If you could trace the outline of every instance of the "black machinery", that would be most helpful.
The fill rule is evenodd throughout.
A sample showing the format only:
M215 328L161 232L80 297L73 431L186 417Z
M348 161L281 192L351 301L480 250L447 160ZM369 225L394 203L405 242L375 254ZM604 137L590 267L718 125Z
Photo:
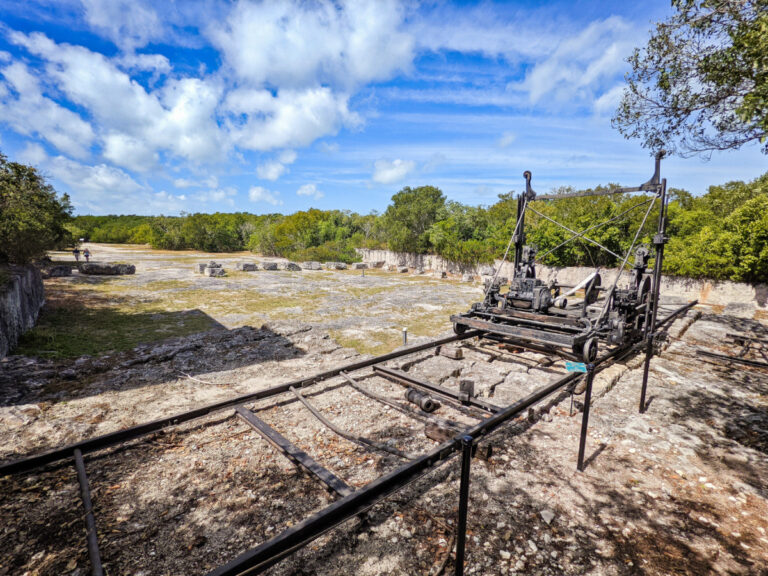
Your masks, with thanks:
M469 329L479 329L486 335L512 339L523 345L546 351L556 351L567 357L590 363L596 358L599 342L614 346L622 346L643 340L648 336L651 319L655 320L666 224L666 179L660 179L660 163L662 155L657 154L653 178L640 186L607 190L545 195L538 195L531 189L531 172L525 171L526 191L518 197L517 223L502 263L506 260L510 248L514 243L513 279L499 277L500 267L485 286L485 296L482 302L475 303L467 313L451 316L455 332L460 335ZM551 250L547 254L576 239L588 242L611 253L623 262L610 286L603 286L599 268L575 286L560 284L555 280L548 283L536 277L537 247L525 245L525 215L528 210L569 231L573 235ZM651 197L610 219L577 232L555 221L530 205L535 202L569 197L622 194L633 192L651 192ZM647 210L627 253L622 256L586 236L587 232L612 222L645 205ZM651 251L647 246L636 246L642 230L657 200L659 207L657 231L653 238L655 257L653 272L647 272ZM619 281L633 253L634 259L628 285L619 288ZM568 297L576 295L581 297L569 302Z

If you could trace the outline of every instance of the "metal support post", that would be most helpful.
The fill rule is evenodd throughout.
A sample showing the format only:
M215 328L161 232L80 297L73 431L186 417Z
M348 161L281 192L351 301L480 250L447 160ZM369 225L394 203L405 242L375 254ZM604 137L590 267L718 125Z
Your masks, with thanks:
M473 443L473 439L471 435L466 435L461 438L462 452L462 462L459 495L459 504L456 543L456 563L455 572L456 576L463 576L464 572L465 545L466 543L466 527L469 495L470 471Z
M408 331L407 327L403 327L402 332L403 346L406 346L407 344L408 335Z
M644 363L641 391L639 406L639 411L641 414L646 412L646 401L647 385L649 374L650 363L653 353L653 335L646 341L646 353Z
M77 476L81 491L81 495L85 511L86 533L88 551L91 564L91 572L92 576L103 576L104 572L101 562L94 516L88 481L82 453L80 449L75 449L74 454Z
M651 306L650 313L646 315L645 331L646 345L646 356L644 365L639 412L644 413L646 409L646 400L647 384L649 373L650 361L653 354L653 342L655 337L657 316L659 305L659 296L662 273L664 246L667 240L665 235L666 229L666 214L667 208L666 179L662 179L661 183L659 217L657 232L653 240L656 250L656 256L654 264L652 293L650 302Z
M587 364L586 383L581 431L578 456L578 463L577 467L580 472L584 470L584 459L589 417L593 379L594 377L594 364Z

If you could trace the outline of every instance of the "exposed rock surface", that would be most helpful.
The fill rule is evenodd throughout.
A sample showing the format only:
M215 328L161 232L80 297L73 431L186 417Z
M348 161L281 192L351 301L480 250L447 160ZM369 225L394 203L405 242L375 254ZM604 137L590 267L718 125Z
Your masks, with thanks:
M346 270L347 268L347 264L342 262L326 262L325 265L326 269L331 270Z
M293 262L285 262L280 265L280 269L287 271L301 271L302 267L299 265Z
M135 266L131 264L106 263L89 262L91 263L83 263L79 265L79 270L81 274L96 275L129 275L134 274L136 270Z
M301 265L304 270L309 270L313 271L322 270L322 267L323 268L321 263L316 261L309 261L307 262L303 262Z
M0 285L0 358L4 357L17 343L22 334L34 326L40 310L44 303L44 290L40 271L35 266L20 267L12 266L7 269L10 276L9 280L4 285Z
M235 269L241 271L248 272L257 271L259 266L255 263L249 262L240 262L235 265Z
M41 268L41 272L42 278L51 278L64 277L71 276L72 272L72 267L69 265L53 265Z
M572 412L567 392L548 397L529 413L480 439L480 448L493 446L491 459L472 459L466 573L480 575L604 576L681 574L761 575L768 561L768 504L764 480L768 471L768 425L765 410L766 373L702 361L694 353L698 347L734 354L719 338L730 330L766 333L764 327L728 317L705 316L693 324L683 318L670 327L671 345L651 362L648 411L639 415L637 405L642 370L631 363L606 379L617 381L592 403L584 473L575 471L583 396L576 396ZM304 474L229 411L99 455L87 462L104 560L114 573L204 574L335 501L318 482ZM14 357L0 363L0 388L20 390L3 397L0 412L0 454L3 459L104 433L323 371L359 359L319 330L292 322L258 329L218 330L137 348L125 353L60 362ZM314 574L315 576L452 573L460 462L455 458L369 510L364 521L349 521L270 569L272 575ZM88 573L82 530L82 511L71 467L0 478L0 515L13 529L2 534L7 573ZM563 362L495 343L470 339L460 343L461 359L425 351L387 364L449 388L470 377L495 405L511 404L564 374ZM290 394L250 405L264 421L356 489L404 463L343 440L318 423ZM424 424L360 394L339 378L305 389L304 396L339 427L420 454L436 446L423 435ZM403 387L363 370L354 375L361 387L402 403ZM444 405L433 414L469 426L479 421Z

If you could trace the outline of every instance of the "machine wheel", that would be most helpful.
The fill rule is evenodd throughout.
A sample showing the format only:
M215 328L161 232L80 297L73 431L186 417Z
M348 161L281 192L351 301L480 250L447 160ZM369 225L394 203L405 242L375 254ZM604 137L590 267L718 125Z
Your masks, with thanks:
M462 324L454 323L453 326L453 330L456 335L460 335L464 334L467 330L467 326Z
M646 275L641 279L637 289L637 303L641 304L646 302L651 291L652 282L651 277Z
M583 344L582 353L582 357L585 363L593 363L597 356L598 347L598 343L597 338L591 337Z
M598 301L599 290L597 290L601 285L601 277L598 273L587 285L585 289L585 300L588 306Z

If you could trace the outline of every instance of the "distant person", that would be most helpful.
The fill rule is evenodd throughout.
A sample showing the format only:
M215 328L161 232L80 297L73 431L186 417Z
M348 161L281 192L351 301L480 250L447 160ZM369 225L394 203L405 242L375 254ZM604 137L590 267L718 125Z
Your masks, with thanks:
M88 261L89 263L89 257L90 259L91 254L88 248L87 248L83 251L83 255L87 263Z
M77 262L79 262L80 252L79 248L75 248L73 251L73 254Z

